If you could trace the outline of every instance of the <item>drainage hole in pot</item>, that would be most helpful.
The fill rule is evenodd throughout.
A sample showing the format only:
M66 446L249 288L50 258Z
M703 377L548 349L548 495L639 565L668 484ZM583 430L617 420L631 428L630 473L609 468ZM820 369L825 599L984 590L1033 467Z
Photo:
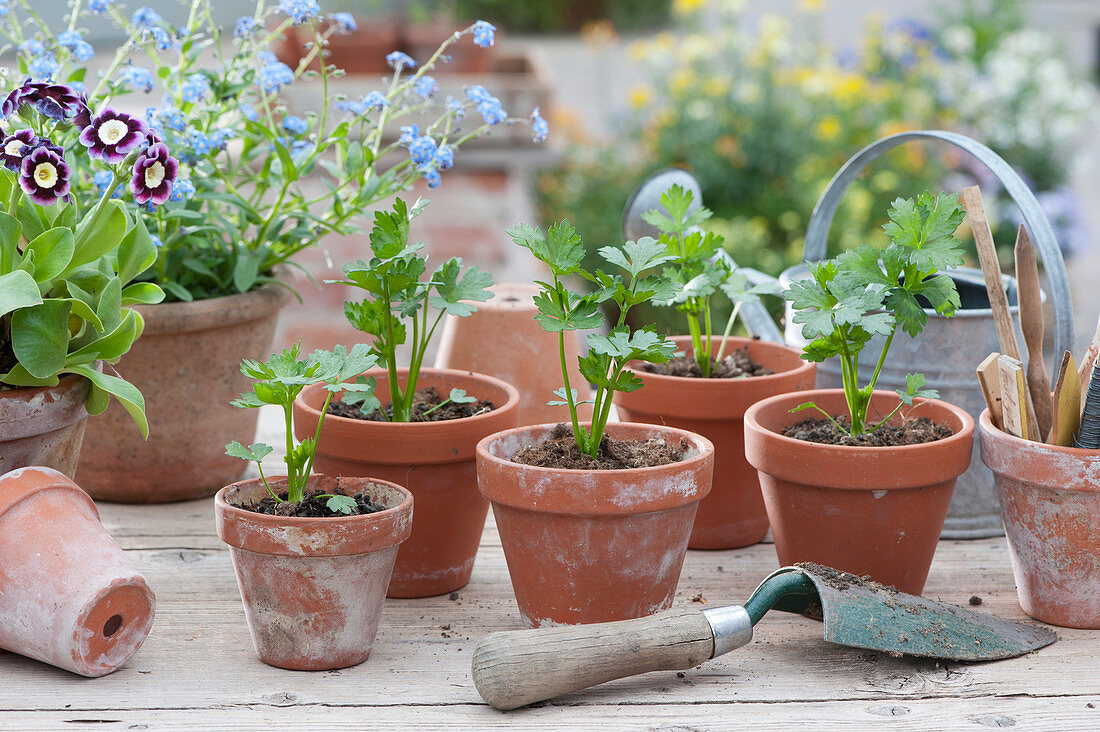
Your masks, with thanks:
M104 637L109 638L116 634L123 624L123 619L121 615L116 614L107 619L102 630Z

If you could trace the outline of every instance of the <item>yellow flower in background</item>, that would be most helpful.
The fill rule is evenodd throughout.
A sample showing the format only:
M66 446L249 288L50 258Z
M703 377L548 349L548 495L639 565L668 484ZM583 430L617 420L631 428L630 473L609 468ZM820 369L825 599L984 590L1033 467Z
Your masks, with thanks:
M674 14L681 17L693 14L707 6L709 0L674 0L672 6L672 10Z
M653 97L653 88L646 84L636 84L631 89L629 93L629 104L632 109L637 109L645 106L649 104Z
M712 97L717 97L722 96L728 93L731 87L731 83L729 79L725 77L709 77L704 82L702 88L704 93Z
M831 141L837 138L843 129L840 121L835 115L829 115L819 120L816 130L817 137L822 140L827 141Z
M676 95L681 95L691 91L696 78L695 73L689 68L680 68L674 72L669 76L668 87L671 92Z
M683 38L677 48L676 53L677 60L683 63L691 63L712 60L715 55L716 47L713 39L706 34L696 33Z
M628 47L628 54L631 61L640 62L646 59L651 55L653 44L646 40L637 40L630 43Z
M814 14L822 12L826 5L825 0L800 0L798 7L801 12L809 14Z
M835 91L837 95L842 101L849 102L860 101L868 96L869 84L866 78L861 75L855 74L849 74L844 77L836 87Z

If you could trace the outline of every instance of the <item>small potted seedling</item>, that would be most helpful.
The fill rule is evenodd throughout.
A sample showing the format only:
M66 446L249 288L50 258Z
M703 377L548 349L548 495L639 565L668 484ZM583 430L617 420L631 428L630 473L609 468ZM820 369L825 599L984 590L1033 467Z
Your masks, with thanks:
M450 593L468 583L489 504L477 491L474 449L481 437L517 424L519 396L515 389L501 380L474 373L423 367L424 359L440 323L448 314L463 318L476 310L476 303L490 298L491 276L473 267L463 271L460 259L452 258L430 272L420 243L410 243L410 222L423 209L420 201L411 208L398 198L390 211L377 211L370 236L371 258L344 266L345 284L365 291L364 300L345 302L345 313L351 325L373 337L371 351L379 366L366 371L336 400L320 385L306 387L295 401L295 428L302 439L317 435L317 470L330 475L381 477L405 485L417 498L417 513L410 539L400 548L390 587L390 597L419 597ZM398 348L409 348L408 367L399 367Z
M664 363L673 355L676 346L649 326L633 331L626 323L630 309L670 291L670 283L660 276L643 273L669 260L663 245L650 237L599 250L604 260L626 271L624 276L582 269L583 246L572 226L565 220L546 232L521 224L508 231L514 240L550 268L550 282L540 282L536 319L543 328L557 334L563 386L554 393L570 412L570 423L521 427L485 437L477 446L479 488L491 501L521 614L528 626L609 621L646 615L671 605L698 503L710 490L714 448L706 438L672 427L608 422L614 394L642 388L642 381L627 367L630 362ZM588 354L579 359L580 373L594 385L592 421L579 421L577 391L570 382L566 360L566 334L599 328L604 322L598 306L609 299L619 307L619 317L608 334L592 333L587 337ZM582 295L567 288L564 277L581 276L597 284L596 292Z
M691 192L674 185L660 197L663 210L650 210L643 217L661 232L659 240L670 260L661 265L662 274L673 287L657 304L678 309L684 314L689 335L671 338L681 353L663 364L633 364L630 369L646 386L642 390L616 393L615 402L622 420L668 425L702 434L717 446L712 492L701 502L688 548L722 549L746 546L763 540L769 528L756 470L744 459L744 410L764 397L812 388L817 365L801 360L799 351L786 345L729 336L743 303L757 302L762 294L778 295L781 291L776 283L749 286L747 276L718 255L725 241L720 235L698 229L712 213L695 202ZM712 332L712 300L723 295L735 304L722 335Z
M773 396L752 406L745 415L746 455L758 471L780 563L812 561L870 577L910 593L921 594L957 477L970 465L974 421L964 410L937 399L921 374L909 374L905 389L896 393L876 390L876 382L899 330L915 338L927 322L924 302L941 315L951 317L961 303L953 281L940 271L963 263L963 251L954 234L964 215L955 195L922 193L917 199L896 199L884 228L891 243L881 251L867 244L810 268L812 278L794 283L786 294L808 341L802 358L816 362L832 357L840 358L843 388ZM886 340L868 384L858 384L858 361L864 347L876 333Z
M315 352L302 360L297 344L261 363L245 359L240 371L254 383L251 390L232 403L239 408L256 408L271 405L281 408L286 426L285 477L266 478L261 462L274 448L261 442L246 447L237 440L226 445L226 454L256 463L261 477L225 486L215 497L217 534L230 548L252 638L260 659L274 666L299 670L325 670L362 663L370 653L399 545L410 535L413 504L411 493L395 483L368 477L329 477L312 473L317 442L316 433L296 443L291 427L292 404L302 389L313 384L324 392L326 404L337 393L363 393L370 387L348 381L377 362L366 345ZM316 432L324 422L323 411Z

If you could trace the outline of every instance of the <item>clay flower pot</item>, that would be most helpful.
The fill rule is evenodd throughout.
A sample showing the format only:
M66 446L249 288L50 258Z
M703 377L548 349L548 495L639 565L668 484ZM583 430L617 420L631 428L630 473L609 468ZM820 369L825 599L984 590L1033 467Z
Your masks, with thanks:
M1006 532L1020 605L1026 613L1042 621L1062 626L1100 629L1100 574L1096 571L1100 553L1100 486L1095 478L1100 471L1100 452L1038 443L1015 437L993 426L986 410L979 418L981 460L992 470Z
M463 388L468 394L494 402L495 410L468 418L435 422L407 423L376 422L326 415L313 468L324 474L361 477L374 476L403 485L416 497L416 513L411 536L400 548L388 593L390 597L425 597L452 592L468 584L484 526L489 503L478 493L474 451L479 440L489 434L516 426L519 396L514 387L498 379L473 373L436 369L421 369L418 388L434 386L445 396L453 388ZM299 440L314 434L325 395L321 387L306 387L294 403L294 432ZM377 378L377 395L387 401L388 383L385 369L371 369L364 376ZM402 384L408 369L399 369Z
M548 406L547 401L558 399L552 392L562 386L557 334L545 331L533 318L537 311L532 298L540 289L532 283L502 283L489 288L496 296L478 305L478 310L464 318L447 316L439 343L435 367L466 370L495 376L516 387L520 394L519 426L571 420L567 406ZM579 343L576 333L566 333L566 359L571 387L577 389L579 400L587 400L591 392L588 382L580 375L578 363ZM591 418L591 405L582 405L578 412L582 419Z
M80 376L70 374L61 377L56 387L31 387L0 390L0 474L31 465L51 467L72 478L75 473L87 416L85 403L90 387L88 380Z
M410 534L414 501L410 493L396 484L373 479L335 478L313 475L308 488L350 494L367 492L387 509L371 514L329 518L280 517L252 512L238 506L256 503L269 494L260 479L246 480L224 487L215 497L217 536L229 545L251 635L258 657L268 665L295 670L328 670L356 665L368 659L377 630L386 590L399 546ZM285 489L285 478L270 479L274 490Z
M842 389L824 389L775 396L754 404L745 414L746 458L760 472L760 481L780 565L814 562L871 578L917 596L923 589L957 477L970 466L974 421L964 410L939 400L920 400L902 411L906 417L927 417L951 427L953 436L926 444L891 447L859 447L813 443L782 436L784 427L819 415L811 410L789 413L794 406L811 400L831 414L848 413ZM896 393L875 391L868 415L887 415L899 401Z
M221 487L240 478L248 465L224 453L225 443L238 436L255 434L259 411L233 408L229 403L248 388L238 366L243 358L262 360L269 353L280 309L290 296L281 286L269 285L252 292L208 300L137 306L145 322L144 332L115 368L142 392L150 425L149 439L145 442L125 411L114 401L104 414L96 416L86 434L77 480L95 499L131 503L156 503L189 500L213 495Z
M60 471L43 467L24 467L0 476L0 616L0 647L91 678L105 675L123 666L144 642L153 621L156 600L145 579L103 527L92 499Z
M783 345L744 338L729 338L725 353L747 347L752 360L777 373L759 377L724 379L689 378L648 373L640 368L632 371L645 383L644 388L628 393L616 392L614 400L621 421L668 425L700 434L714 443L716 450L712 491L700 503L689 545L690 549L727 549L747 546L764 540L769 524L756 470L745 459L743 417L749 406L770 396L813 388L817 364L801 360L800 351ZM690 335L671 338L689 357L693 352ZM721 337L716 335L712 352L717 352Z
M588 471L537 467L511 462L511 456L524 447L538 444L556 427L552 424L516 428L486 437L477 446L479 489L491 502L523 623L530 627L612 621L645 616L671 606L699 502L710 491L715 449L708 439L679 429L638 424L610 423L606 434L617 439L646 439L654 435L675 446L686 440L687 456L675 464L636 469Z

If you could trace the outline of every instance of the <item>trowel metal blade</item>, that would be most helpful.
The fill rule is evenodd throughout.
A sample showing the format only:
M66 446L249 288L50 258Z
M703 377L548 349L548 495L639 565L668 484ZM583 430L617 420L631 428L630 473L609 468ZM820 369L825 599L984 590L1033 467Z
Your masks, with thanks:
M910 595L838 570L810 563L780 569L768 578L788 572L801 572L812 581L817 590L816 598L810 593L786 596L775 603L772 608L824 620L824 640L843 645L892 653L959 661L982 661L1016 657L1046 646L1057 640L1056 632L1037 624L1003 619L983 613Z

